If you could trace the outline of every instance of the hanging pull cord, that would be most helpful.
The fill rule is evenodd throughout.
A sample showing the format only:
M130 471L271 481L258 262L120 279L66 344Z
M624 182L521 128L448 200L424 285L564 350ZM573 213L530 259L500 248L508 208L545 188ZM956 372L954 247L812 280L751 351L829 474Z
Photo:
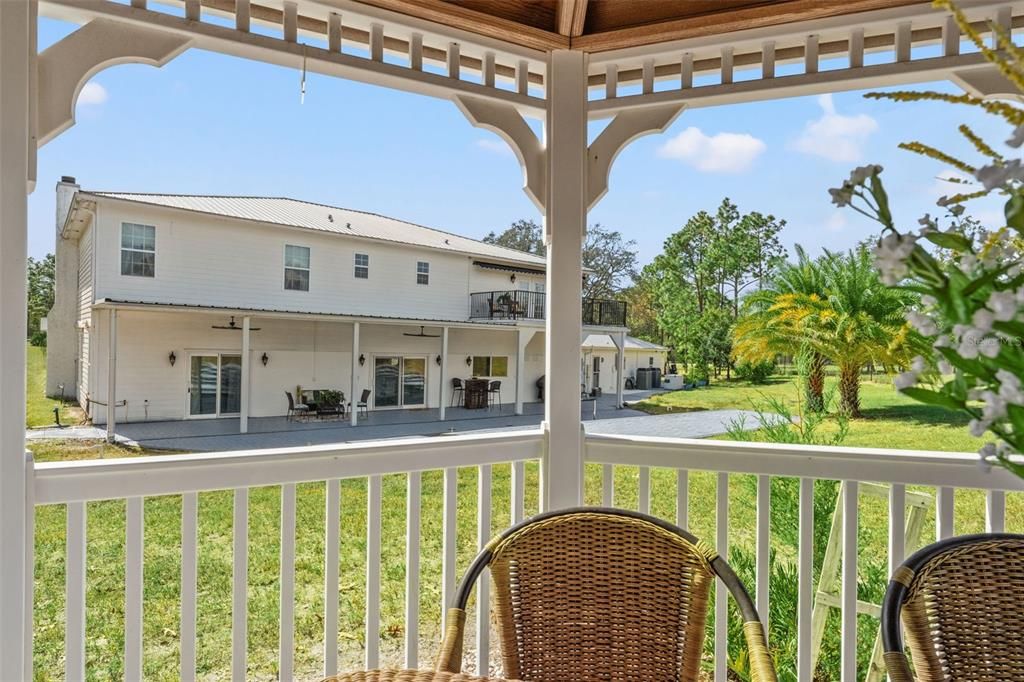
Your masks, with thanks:
M303 43L303 54L300 87L300 104L304 104L306 89L307 58L306 45Z

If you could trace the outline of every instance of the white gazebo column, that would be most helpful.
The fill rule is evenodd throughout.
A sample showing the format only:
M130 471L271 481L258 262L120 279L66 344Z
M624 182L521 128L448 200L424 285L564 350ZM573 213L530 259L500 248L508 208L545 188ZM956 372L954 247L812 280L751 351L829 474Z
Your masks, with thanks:
M545 226L547 248L546 313L545 424L548 441L542 469L544 509L558 509L580 504L582 495L583 462L579 380L582 279L581 253L587 213L587 124L586 55L580 51L554 50L549 55L547 87L548 107L545 130L548 166Z
M358 360L360 352L359 347L360 323L354 321L352 332L351 376L350 387L350 422L352 426L357 426L358 410L357 405L359 397L357 393L358 389L358 375L360 366Z
M108 362L106 420L106 438L108 442L113 443L115 439L116 417L116 379L117 357L117 309L109 309L108 314Z
M517 331L517 349L515 379L515 415L523 415L523 404L527 389L524 385L525 377L525 350L535 334L537 330L519 328Z
M446 418L446 396L448 379L447 378L447 362L449 342L449 327L443 327L441 338L441 351L440 355L441 361L440 367L439 390L439 420L444 421Z
M250 407L251 387L251 345L250 341L251 321L250 316L245 316L242 321L241 366L240 428L240 433L247 433Z
M31 526L26 469L25 426L27 191L29 187L29 160L35 156L35 141L30 139L30 76L35 24L33 6L29 2L0 2L0 128L0 321L0 383L5 388L0 393L0 545L3 555L0 565L0 680L31 679L31 581L27 579L26 565L31 563L32 556L28 530Z
M620 332L613 337L618 350L616 361L616 370L617 374L616 381L616 409L622 408L624 404L624 392L625 370L626 365L625 356L625 352L626 336L625 332Z

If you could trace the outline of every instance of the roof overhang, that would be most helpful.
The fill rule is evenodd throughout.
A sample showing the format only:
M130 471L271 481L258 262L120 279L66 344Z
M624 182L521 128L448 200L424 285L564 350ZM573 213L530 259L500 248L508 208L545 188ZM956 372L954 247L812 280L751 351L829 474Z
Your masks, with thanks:
M77 239L86 228L91 224L95 217L96 207L96 200L90 196L83 196L83 192L76 192L71 201L71 205L60 233L61 237L65 239Z

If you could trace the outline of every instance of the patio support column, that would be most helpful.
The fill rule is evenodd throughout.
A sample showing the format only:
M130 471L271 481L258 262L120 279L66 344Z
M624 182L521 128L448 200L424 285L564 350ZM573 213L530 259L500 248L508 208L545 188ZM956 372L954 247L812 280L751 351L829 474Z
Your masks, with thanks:
M579 505L582 499L583 449L579 384L582 278L581 254L587 213L587 128L586 55L580 51L554 50L549 53L547 88L548 104L545 132L548 164L545 227L547 250L547 303L545 371L545 427L547 431L547 447L542 463L544 509L556 509Z
M448 380L447 375L447 363L449 340L449 328L443 326L441 340L441 351L439 399L439 420L443 422L446 418L446 397Z
M250 360L251 348L250 338L251 326L251 320L250 316L244 316L242 323L241 364L241 371L240 422L239 427L242 434L248 433L248 421L250 408L251 386L251 364Z
M625 360L625 342L626 336L625 332L619 332L613 337L618 348L618 353L616 359L616 409L622 408L624 404L624 392L625 370L626 365Z
M358 375L360 367L358 359L360 353L359 346L360 322L354 322L352 332L351 380L350 385L350 422L352 426L357 426L358 412L357 404L359 401L359 396L357 392L359 388L358 381Z
M0 133L0 321L0 383L5 388L0 393L0 545L3 555L0 565L0 680L31 679L31 632L31 584L26 569L32 558L29 529L33 518L29 510L28 483L31 472L27 468L24 434L25 426L27 192L30 188L30 163L35 157L35 143L30 134L30 102L35 93L31 85L34 53L35 3L0 1Z
M109 309L108 314L108 361L106 423L106 436L107 442L113 443L115 439L116 415L116 385L117 343L117 309Z
M527 389L524 385L525 375L525 350L535 334L537 330L523 329L521 328L517 330L517 348L515 382L515 415L523 415L523 404Z

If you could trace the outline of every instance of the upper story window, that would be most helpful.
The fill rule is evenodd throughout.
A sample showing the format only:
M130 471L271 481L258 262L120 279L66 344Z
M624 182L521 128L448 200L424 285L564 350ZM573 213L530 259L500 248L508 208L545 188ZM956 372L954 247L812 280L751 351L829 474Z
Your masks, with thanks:
M124 222L122 226L121 235L121 274L127 276L155 277L155 226Z
M284 287L287 290L309 291L310 267L310 247L285 245L285 254Z
M355 266L354 271L355 278L368 279L369 269L369 256L365 254L356 253L354 259Z
M429 285L429 271L430 267L429 262L417 261L416 279L417 284L424 285Z

